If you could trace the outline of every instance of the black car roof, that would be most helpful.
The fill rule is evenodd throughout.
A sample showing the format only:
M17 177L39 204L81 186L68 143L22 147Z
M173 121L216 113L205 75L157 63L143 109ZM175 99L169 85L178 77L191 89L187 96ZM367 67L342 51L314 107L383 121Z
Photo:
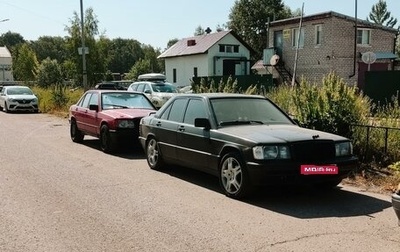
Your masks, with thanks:
M176 95L179 97L185 96L190 97L194 97L213 98L261 98L265 99L265 97L260 95L239 94L235 93L195 93L197 94L190 93L192 94L180 94Z

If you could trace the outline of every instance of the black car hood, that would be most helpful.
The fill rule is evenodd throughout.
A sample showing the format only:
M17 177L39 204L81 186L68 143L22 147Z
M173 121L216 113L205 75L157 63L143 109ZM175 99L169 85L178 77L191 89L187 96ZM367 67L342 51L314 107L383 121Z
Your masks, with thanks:
M233 126L229 126L217 129L218 131L224 134L254 142L263 143L267 143L271 142L276 143L281 143L302 141L313 140L333 140L338 141L347 139L341 136L325 132L303 128L295 125L237 125Z

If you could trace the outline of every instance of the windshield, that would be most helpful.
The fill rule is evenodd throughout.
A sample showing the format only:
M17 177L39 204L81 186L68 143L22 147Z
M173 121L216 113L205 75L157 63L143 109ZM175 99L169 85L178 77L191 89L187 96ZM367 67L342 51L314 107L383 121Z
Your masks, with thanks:
M33 93L31 89L26 87L11 87L13 88L8 88L6 92L7 92L8 95L33 95Z
M229 125L246 124L293 124L289 118L283 113L273 104L269 101L265 99L259 98L219 98L215 99L211 99L211 105L214 112L216 121L217 121L219 126Z
M102 109L106 109L127 108L137 108L154 109L154 108L151 103L145 96L141 94L121 93L103 93L102 96Z
M176 87L175 86L171 84L159 83L154 83L156 84L152 84L152 88L154 92L172 93L176 93L178 92Z

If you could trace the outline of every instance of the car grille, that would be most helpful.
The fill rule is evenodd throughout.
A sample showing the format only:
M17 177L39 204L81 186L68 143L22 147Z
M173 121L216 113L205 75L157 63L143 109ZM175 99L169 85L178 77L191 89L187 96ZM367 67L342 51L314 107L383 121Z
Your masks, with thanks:
M299 142L291 144L291 151L293 160L303 162L313 162L317 161L331 160L335 158L335 143L332 141L307 141L303 142Z
M16 101L20 104L28 104L32 102L34 100L30 99L17 99Z

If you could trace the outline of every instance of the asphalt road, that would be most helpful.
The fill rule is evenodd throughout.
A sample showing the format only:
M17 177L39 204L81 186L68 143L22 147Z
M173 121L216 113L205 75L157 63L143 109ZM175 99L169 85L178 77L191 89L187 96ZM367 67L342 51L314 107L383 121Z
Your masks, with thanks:
M41 114L7 114L0 111L0 252L57 251L216 251L355 251L372 252L400 251L400 228L390 202L390 196L365 192L360 189L343 185L331 192L319 192L308 189L290 189L266 188L247 201L232 200L221 194L217 179L208 175L177 167L173 167L164 173L150 170L140 149L126 149L115 155L107 155L100 151L98 140L87 138L82 145L74 143L69 139L69 125L67 119Z

